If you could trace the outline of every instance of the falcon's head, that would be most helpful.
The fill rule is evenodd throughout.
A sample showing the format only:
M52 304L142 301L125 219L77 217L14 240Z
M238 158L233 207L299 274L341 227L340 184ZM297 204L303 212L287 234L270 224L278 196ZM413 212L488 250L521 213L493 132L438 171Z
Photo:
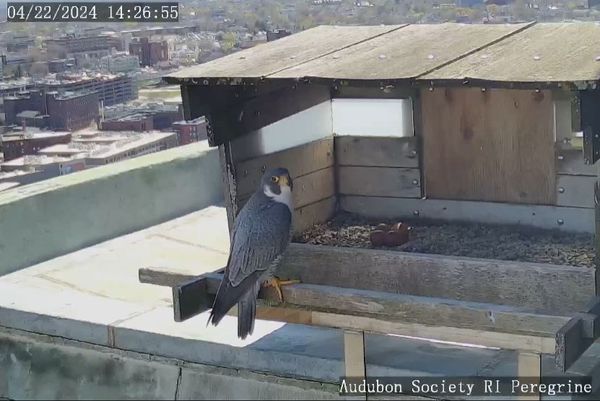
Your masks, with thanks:
M286 204L292 211L292 197L291 193L293 188L293 182L288 170L285 168L276 168L266 172L261 179L261 187L265 195L275 201Z
M266 194L268 188L269 191L274 194L280 194L288 187L290 191L293 189L293 182L288 170L285 168L276 168L265 172L262 178L262 187Z

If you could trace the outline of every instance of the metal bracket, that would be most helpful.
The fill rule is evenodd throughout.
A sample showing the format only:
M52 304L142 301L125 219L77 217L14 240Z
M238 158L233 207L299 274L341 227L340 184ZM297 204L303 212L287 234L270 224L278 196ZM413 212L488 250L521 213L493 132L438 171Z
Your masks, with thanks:
M583 146L584 160L586 164L593 164L600 159L600 132L595 133L591 127L586 127L583 131Z
M174 321L178 322L182 322L208 310L212 307L214 300L223 276L223 270L218 272L202 275L172 287ZM265 300L275 304L278 300L276 290L272 288L261 287L258 295L258 299Z
M558 367L562 372L566 372L593 343L596 339L600 338L600 297L594 297L589 303L584 312L578 313L556 332L555 361Z

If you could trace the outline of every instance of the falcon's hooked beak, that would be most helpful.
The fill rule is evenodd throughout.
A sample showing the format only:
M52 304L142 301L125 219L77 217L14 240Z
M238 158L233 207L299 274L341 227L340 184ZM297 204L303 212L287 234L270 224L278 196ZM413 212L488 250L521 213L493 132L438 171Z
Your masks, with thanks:
M272 177L272 181L281 187L289 186L291 191L293 188L293 182L292 178L288 175L279 175L281 176L276 176Z

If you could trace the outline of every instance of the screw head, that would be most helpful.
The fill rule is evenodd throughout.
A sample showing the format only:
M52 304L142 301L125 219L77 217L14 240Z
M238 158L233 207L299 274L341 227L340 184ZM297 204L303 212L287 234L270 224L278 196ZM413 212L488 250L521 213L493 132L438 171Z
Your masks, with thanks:
M416 179L415 179L412 181L413 185L418 185L419 183L420 182Z
M418 216L419 216L420 212L418 210L414 210L416 211L413 211L413 215Z
M558 219L557 222L558 225L562 225L564 224L564 220L562 219Z
M558 191L559 193L563 193L565 192L565 188L561 187L559 187Z

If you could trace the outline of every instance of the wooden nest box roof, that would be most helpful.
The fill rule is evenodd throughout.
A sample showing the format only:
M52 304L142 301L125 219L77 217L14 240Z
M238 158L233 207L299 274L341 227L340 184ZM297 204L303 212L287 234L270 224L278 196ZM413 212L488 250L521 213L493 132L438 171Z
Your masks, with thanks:
M252 85L266 81L285 80L298 80L327 83L334 81L389 83L422 83L428 85L442 82L481 83L496 83L504 86L518 84L548 85L569 84L581 89L594 87L600 78L600 23L590 22L571 23L481 24L461 24L449 23L424 25L366 26L321 26L226 56L207 63L181 70L165 78L168 83L188 85Z

